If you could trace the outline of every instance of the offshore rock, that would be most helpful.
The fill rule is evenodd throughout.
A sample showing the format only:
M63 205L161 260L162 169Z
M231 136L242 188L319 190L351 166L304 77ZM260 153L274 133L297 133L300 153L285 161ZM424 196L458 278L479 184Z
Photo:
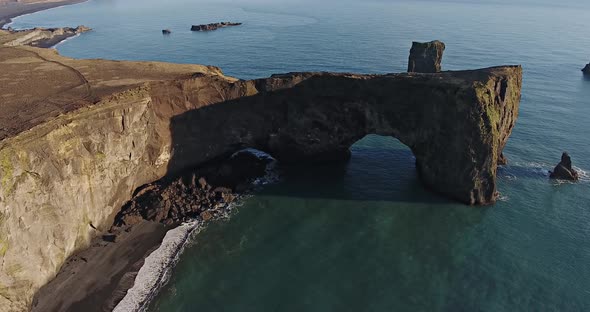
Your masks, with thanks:
M572 167L572 163L571 158L567 152L564 152L561 157L561 161L550 174L550 178L553 179L565 180L574 181L579 181L579 175L577 171Z
M169 29L164 29L163 28L162 33L166 35L167 34L171 34L172 31Z
M441 71L441 64L443 55L445 48L445 44L442 42L438 40L424 43L417 42L413 42L410 52L408 67L408 72L427 73L436 73Z
M199 25L192 25L191 30L192 31L211 31L226 27L237 26L242 25L242 23L222 22L218 23L215 23Z
M586 75L590 75L590 63L586 65L582 70L582 72Z

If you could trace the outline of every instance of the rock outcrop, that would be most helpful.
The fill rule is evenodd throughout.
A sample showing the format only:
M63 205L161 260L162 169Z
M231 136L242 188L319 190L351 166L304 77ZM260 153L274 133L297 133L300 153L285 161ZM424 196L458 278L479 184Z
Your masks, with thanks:
M12 41L5 43L5 45L10 46L29 45L29 46L45 48L51 47L66 39L91 30L91 29L82 25L75 28L68 27L60 28L35 28L31 30L25 30L11 31L14 32L22 32L23 35Z
M250 147L269 153L279 161L300 163L343 158L351 145L368 134L392 135L411 148L416 158L416 167L424 185L439 194L472 205L492 204L496 199L496 173L498 160L518 117L522 75L519 65L432 74L401 74L373 75L322 73L292 73L246 81L223 76L217 68L155 63L72 60L44 50L27 47L0 47L0 73L27 71L41 76L27 76L26 87L38 101L22 97L22 93L5 91L0 147L0 305L11 312L27 309L35 291L52 279L67 257L87 246L92 237L109 229L122 206L131 199L138 188L168 175L175 175L215 159L229 158L236 151ZM210 177L206 184L219 186Z
M590 63L586 65L582 70L582 72L586 75L590 75Z
M438 40L424 43L417 42L413 42L409 57L408 68L408 72L427 73L436 73L441 71L441 64L443 55L445 48L445 44L442 42Z
M197 25L192 25L191 30L192 31L211 31L216 30L220 28L235 26L239 26L243 24L242 23L222 22L218 23L216 23Z
M162 32L164 35L170 34L173 32L169 29L163 29Z
M246 151L242 151L226 159L212 161L179 177L167 178L144 186L137 191L133 199L124 205L122 209L115 218L114 227L122 227L136 224L145 220L171 225L199 216L206 221L218 213L223 213L223 208L234 201L241 194L250 187L252 182L265 176L267 165L272 161L270 158L260 157Z
M567 152L564 152L561 157L561 161L550 174L550 178L553 179L565 180L574 181L579 181L579 175L577 171L572 167L572 163L571 158Z

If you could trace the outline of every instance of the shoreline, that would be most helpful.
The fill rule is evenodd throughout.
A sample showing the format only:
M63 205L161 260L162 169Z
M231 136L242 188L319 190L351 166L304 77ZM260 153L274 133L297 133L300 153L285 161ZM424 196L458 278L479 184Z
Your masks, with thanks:
M34 295L31 312L60 311L85 311L89 312L112 311L122 312L145 311L167 283L184 250L190 243L193 237L203 230L212 222L222 222L229 219L237 207L258 187L278 180L274 167L274 161L265 155L246 150L232 155L229 160L204 166L202 170L209 173L208 178L214 180L224 176L219 174L222 167L233 166L232 172L254 158L258 161L256 172L263 171L246 178L238 173L230 179L239 184L244 183L249 184L241 191L234 191L230 194L220 195L224 199L205 206L201 212L193 215L189 212L180 219L149 219L144 216L150 214L150 209L161 209L163 202L152 198L169 198L186 208L193 203L202 203L202 199L218 192L223 186L204 185L204 178L197 179L200 185L195 185L197 178L196 173L188 171L181 175L165 177L143 188L138 189L138 194L122 207L110 231L97 233L89 248L81 250L66 260L54 279L47 283ZM134 210L126 211L129 206L137 207L133 202L141 202L148 211L141 211L142 216L140 221ZM206 192L204 197L192 197L191 185ZM175 194L169 190L174 187L183 194ZM179 184L190 177L190 184Z
M36 292L31 307L31 312L50 311L97 311L112 310L126 294L127 290L133 286L137 273L143 266L145 260L153 251L158 249L162 240L170 228L159 223L146 221L131 227L123 229L119 232L115 239L110 240L108 235L100 235L94 238L90 247L81 250L67 259L54 279L49 282Z
M9 3L0 5L0 29L4 29L5 26L10 24L14 21L12 19L22 16L46 10L63 6L81 3L88 1L89 0L62 0L64 1L50 2L32 3L28 4L18 3Z

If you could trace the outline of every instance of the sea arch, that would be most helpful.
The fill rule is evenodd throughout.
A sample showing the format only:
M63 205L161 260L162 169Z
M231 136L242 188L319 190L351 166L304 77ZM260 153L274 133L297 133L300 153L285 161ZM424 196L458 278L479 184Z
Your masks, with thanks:
M254 148L267 152L282 162L310 162L338 160L348 156L350 146L370 133L394 137L409 147L416 158L416 166L422 183L432 191L470 205L494 204L497 195L496 173L501 154L518 116L522 78L522 69L518 66L506 66L478 70L420 74L363 75L326 73L291 73L258 80L229 82L205 76L186 80L176 88L179 94L170 91L170 86L154 86L152 98L157 107L170 107L170 101L176 101L173 107L190 105L194 107L171 118L169 125L171 140L168 173L173 173L217 157L222 157L244 148ZM167 89L165 93L157 92L158 88Z

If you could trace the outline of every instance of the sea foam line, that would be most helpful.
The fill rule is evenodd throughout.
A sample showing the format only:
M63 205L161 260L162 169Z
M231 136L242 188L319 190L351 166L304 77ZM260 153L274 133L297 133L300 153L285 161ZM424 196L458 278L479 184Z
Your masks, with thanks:
M134 285L114 309L113 312L145 311L149 304L158 293L161 288L166 284L170 277L173 269L184 249L187 246L192 234L197 234L202 228L203 222L196 220L183 224L167 232L159 248L150 254L145 260L135 279Z
M62 40L49 48L53 49L56 49L57 47L58 46L65 42L76 38L80 36L82 34L80 33L79 33L75 35L67 38L63 40Z

